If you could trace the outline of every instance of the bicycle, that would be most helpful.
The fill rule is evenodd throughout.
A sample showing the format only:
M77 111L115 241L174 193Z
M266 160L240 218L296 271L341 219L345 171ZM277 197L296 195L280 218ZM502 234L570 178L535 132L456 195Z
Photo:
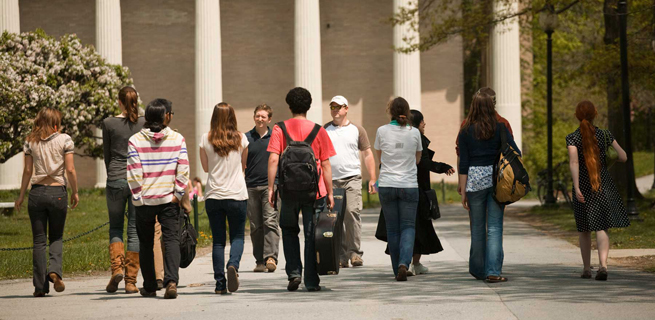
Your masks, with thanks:
M567 183L565 179L562 179L562 168L566 168L565 165L569 163L566 160L557 164L553 169L553 189L554 195L556 202L561 200L563 198L567 205L572 206L572 199L567 187ZM541 205L544 205L546 201L548 182L548 169L544 169L538 173L537 186L537 194Z

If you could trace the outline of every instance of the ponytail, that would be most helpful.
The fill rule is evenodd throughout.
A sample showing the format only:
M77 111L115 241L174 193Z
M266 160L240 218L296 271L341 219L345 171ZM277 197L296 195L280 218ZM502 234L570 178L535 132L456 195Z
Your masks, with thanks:
M412 118L408 102L402 97L397 97L389 102L389 104L387 108L387 112L391 115L392 120L395 120L402 127L408 126L412 122Z
M127 114L127 118L130 122L135 123L138 121L138 95L136 90L132 87L126 86L121 89L119 93L119 99L122 104L125 108Z
M576 108L576 116L580 121L580 130L582 138L582 146L585 163L588 173L592 190L596 193L600 188L601 184L600 177L600 171L601 167L600 160L600 151L597 138L596 137L596 129L592 122L597 114L595 107L590 101L581 101Z

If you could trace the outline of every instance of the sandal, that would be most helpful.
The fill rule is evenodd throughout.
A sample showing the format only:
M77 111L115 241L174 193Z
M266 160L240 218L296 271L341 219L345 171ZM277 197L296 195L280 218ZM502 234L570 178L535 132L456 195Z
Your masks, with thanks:
M586 279L590 279L592 276L591 270L584 270L582 274L581 273L581 278Z
M488 283L495 283L506 282L509 280L505 277L499 276L488 276L485 281Z

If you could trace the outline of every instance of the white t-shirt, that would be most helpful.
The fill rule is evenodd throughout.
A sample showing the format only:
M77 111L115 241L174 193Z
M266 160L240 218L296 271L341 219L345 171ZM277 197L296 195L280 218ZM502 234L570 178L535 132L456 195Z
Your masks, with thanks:
M227 199L238 200L248 200L248 193L244 174L242 170L242 154L244 150L249 144L247 137L242 132L241 144L241 148L237 151L230 152L227 157L221 157L214 151L213 146L208 139L208 133L204 133L202 137L199 146L204 149L208 159L208 178L205 193L205 199L212 199L223 200Z
M336 156L330 157L330 162L332 170L332 180L342 179L354 176L361 175L361 170L360 151L364 151L370 148L370 144L365 129L350 122L345 126L335 126L332 122L328 122L324 127L328 134L336 152Z
M417 178L416 152L422 151L420 132L415 127L403 127L391 124L387 124L378 128L374 148L381 151L381 167L378 181L379 187L410 188L418 188Z

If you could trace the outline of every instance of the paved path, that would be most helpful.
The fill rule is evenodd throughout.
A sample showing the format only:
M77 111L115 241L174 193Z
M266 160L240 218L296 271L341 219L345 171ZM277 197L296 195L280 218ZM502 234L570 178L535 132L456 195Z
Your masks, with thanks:
M511 281L503 284L488 284L473 279L467 272L469 242L468 215L459 206L443 206L443 219L434 222L446 251L425 257L422 262L431 269L429 274L409 278L408 282L394 282L388 257L383 254L385 244L374 239L373 235L377 221L377 210L364 211L363 243L365 267L344 269L339 275L322 277L323 291L311 293L305 291L287 292L284 269L273 273L251 273L254 262L248 242L240 273L241 286L237 294L214 295L210 254L200 257L187 269L182 269L178 300L164 300L162 291L156 299L124 294L108 294L103 291L107 278L80 277L66 280L67 290L36 300L30 296L33 289L30 280L0 281L0 319L180 319L220 318L226 319L503 319L652 319L655 314L655 275L610 266L610 279L606 282L580 279L581 263L577 248L562 240L551 238L523 223L513 220L505 221L505 262L504 273Z
M641 194L646 193L652 189L650 188L654 185L653 182L655 178L655 175L651 174L651 175L640 177L636 179L637 188Z

